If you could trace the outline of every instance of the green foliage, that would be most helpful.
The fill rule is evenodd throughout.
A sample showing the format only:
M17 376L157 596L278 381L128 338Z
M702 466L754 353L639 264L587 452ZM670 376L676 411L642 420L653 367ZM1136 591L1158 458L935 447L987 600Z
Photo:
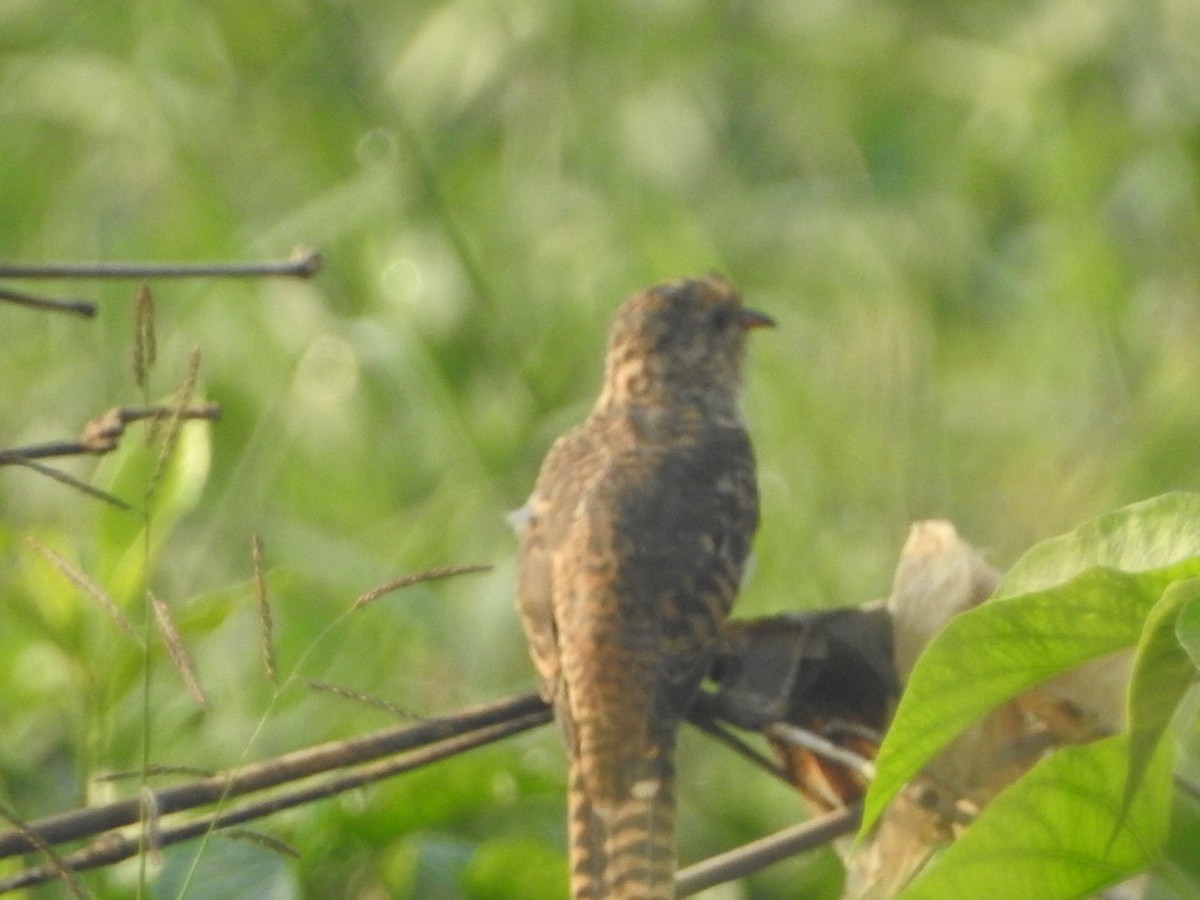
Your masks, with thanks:
M190 874L192 878L186 889L186 896L195 900L219 900L233 896L253 896L262 900L284 900L297 895L297 880L285 858L277 854L264 852L250 836L241 839L223 838L205 847L198 874L189 873L196 848L175 848L166 853L162 871L155 886L159 896L180 896Z
M1137 873L1160 861L1167 832L1173 755L1165 734L1197 672L1176 636L1181 616L1200 590L1200 495L1172 494L1124 508L1031 549L1004 579L992 601L956 618L927 649L915 666L878 759L878 773L866 800L863 831L871 829L891 797L945 745L986 712L1051 676L1119 649L1136 648L1128 696L1129 734L1079 748L1061 749L993 801L974 825L915 882L906 897L960 897L963 887L979 879L979 866L994 866L1003 858L1006 897L1078 897Z
M1126 796L1132 795L1140 785L1144 769L1157 746L1163 743L1163 737L1197 675L1197 667L1191 662L1176 635L1178 621L1182 608L1200 596L1200 579L1193 578L1171 584L1149 613L1138 643L1128 692L1129 764L1126 780Z
M180 518L199 502L209 471L211 455L211 423L196 420L182 425L172 448L163 449L163 427L157 428L158 440L148 444L133 436L102 460L95 474L95 481L103 490L129 503L130 510L104 504L97 514L95 536L91 548L95 555L93 574L118 601L126 605L142 595L148 576L147 567L155 565L163 544Z
M1200 494L1174 493L1152 499L1099 517L1062 536L1045 541L1026 552L1007 573L994 595L998 600L1059 585L1073 577L1093 569L1108 569L1145 578L1146 592L1154 593L1156 586L1163 586L1182 577L1195 557L1200 556L1200 532L1194 527L1200 514Z
M1200 669L1200 603L1195 596L1185 599L1176 621L1176 633L1180 644L1187 653L1193 665Z
M1161 743L1148 764L1147 783L1126 803L1123 798L1123 775L1132 750L1126 737L1118 735L1083 746L1064 748L1043 760L1021 780L996 797L965 833L921 872L900 895L900 900L950 900L998 889L1008 900L1048 900L1088 896L1142 870L1159 861L1166 836L1170 803L1170 750Z
M112 459L61 461L70 473L117 493L147 515L119 512L22 468L0 468L0 795L26 818L135 789L94 782L96 773L154 762L217 768L379 726L380 713L304 689L306 679L338 681L425 716L531 686L532 676L511 607L513 542L502 513L521 504L550 440L582 415L597 385L605 321L623 295L658 280L717 268L781 325L752 343L746 401L765 500L755 575L739 602L739 615L863 601L884 594L909 520L945 516L1004 567L1034 543L1134 500L1200 487L1196 377L1200 140L1199 20L1189 3L1092 0L701 4L462 0L162 3L25 0L0 5L0 258L17 261L274 259L298 244L320 247L327 265L314 281L156 281L158 365L145 392L130 379L134 283L20 281L3 287L97 300L93 322L0 304L0 447L62 439L114 404L137 404L178 384L194 346L203 350L203 393L223 410L219 423L188 425L157 486L157 450L134 424ZM270 823L301 849L293 896L466 895L455 874L502 866L517 886L547 871L545 847L562 848L561 749L549 729L496 765L516 774L509 806L470 763L448 762L420 783L423 800L391 816L331 804ZM1168 586L1124 556L1107 575L1075 570L1070 576L1028 559L1024 596L1076 582L1079 646L1047 639L996 668L984 689L995 696L1109 646L1133 646ZM763 834L800 814L796 799L758 782L750 804L742 764L704 743L705 778L682 785L698 806L682 847L687 860ZM31 535L108 590L145 635L145 588L168 603L211 701L204 711L188 701L158 642L147 655L25 541ZM495 572L406 592L339 620L358 593L390 577L438 564L496 562ZM280 671L296 679L278 696L262 672L248 547L261 534ZM1170 616L1145 639L1143 685L1156 685ZM1174 626L1194 665L1200 610L1185 598ZM1010 628L1049 624L1054 613L1015 597ZM129 896L125 873L84 877L97 896ZM1114 588L1133 600L1101 622L1089 604ZM246 870L247 895L274 877ZM1150 524L1186 544L1165 514ZM762 883L787 884L787 866Z
M483 900L521 900L546 894L552 885L567 884L568 870L561 855L540 844L528 840L514 839L488 842L474 857L464 873L464 891L467 897Z

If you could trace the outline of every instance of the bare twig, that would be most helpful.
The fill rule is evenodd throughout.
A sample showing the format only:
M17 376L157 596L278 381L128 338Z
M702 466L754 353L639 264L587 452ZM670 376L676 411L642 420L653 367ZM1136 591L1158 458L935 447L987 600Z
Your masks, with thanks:
M63 880L72 896L81 899L91 896L75 876L71 869L53 849L25 823L4 807L0 806L0 817L6 820L20 833L26 836L31 843L49 862L40 867L49 873L49 878L57 877Z
M245 829L232 828L223 832L224 836L230 839L246 841L264 847L282 855L296 858L300 858L300 852L293 847L278 839L264 833Z
M551 719L551 713L543 701L534 694L525 694L399 727L378 731L352 739L319 745L182 785L154 792L160 816L255 792L321 773L366 763L389 755L447 741L482 729L522 721L522 730ZM102 806L68 812L29 822L28 829L50 845L90 837L111 829L132 825L138 821L141 808L139 800L125 800ZM35 849L29 839L19 831L0 832L0 859Z
M15 455L9 451L0 451L0 465L19 465L25 467L123 510L133 510L132 505L114 495L86 483L74 476L20 455Z
M174 407L155 405L143 407L116 407L89 421L85 426L79 440L58 441L0 450L0 465L21 465L124 510L132 510L131 504L107 492L86 483L72 475L36 462L40 459L79 455L98 455L110 452L117 447L128 423L146 419L156 420L169 418L175 421L182 419L199 419L214 420L219 418L220 411L218 405L209 403L191 407Z
M310 278L321 269L322 259L317 251L302 248L296 250L287 260L233 263L187 263L115 262L57 263L32 264L0 263L0 278L121 279L205 278L222 277L285 277Z
M172 788L143 792L139 798L45 818L0 835L0 858L83 838L95 838L91 844L61 858L59 863L47 862L0 880L0 893L63 877L65 870L78 871L112 864L151 849L161 848L319 800L430 764L541 725L553 718L550 709L535 695L527 694L411 725L380 731L351 740L329 743ZM713 885L744 876L853 831L860 817L858 805L820 817L681 871L678 882L679 897L686 896ZM183 823L166 820L168 816L323 774L330 776L237 806L223 808ZM774 766L731 734L723 734L733 747L770 770ZM701 714L697 724L718 737L725 731ZM140 822L140 831L122 831Z
M86 318L91 318L95 316L97 311L96 305L90 301L80 298L56 298L44 297L29 293L0 287L0 300L15 304L48 311L66 313Z
M101 782L114 782L131 778L142 779L155 776L172 775L184 775L190 777L211 777L214 773L210 770L189 766L170 766L155 764L151 764L143 770L132 770L115 772L94 776L93 780Z
M536 727L548 720L548 710L538 710L440 742L423 750L415 750L341 776L310 786L179 825L160 829L155 834L156 846L163 847L198 837L211 831L229 827L361 787L367 784L403 773ZM87 847L63 858L64 865L76 871L112 864L136 855L141 849L139 841L122 834L107 834ZM0 880L0 893L43 882L59 876L59 872L51 866L37 866Z
M527 697L518 697L503 704L505 717L495 724L473 728L459 735L441 739L424 748L409 751L319 783L179 825L158 829L155 833L156 847L163 847L198 837L211 831L229 827L322 799L418 768L539 726L550 720L549 710L543 705L530 704ZM139 841L123 834L106 834L92 844L61 859L64 865L75 871L109 865L136 855L142 849ZM30 868L0 881L0 893L43 882L60 876L55 868L46 865ZM48 844L39 823L28 824L26 831L0 835L0 845L9 837L23 838L38 837ZM162 803L168 792L155 792L160 816L164 814ZM521 705L533 707L523 714L511 715ZM86 834L97 834L101 830L91 830Z
M25 460L39 459L75 455L108 453L115 449L128 424L145 419L164 420L176 415L186 420L198 419L214 421L220 417L220 407L214 403L205 403L181 409L177 407L158 405L142 407L118 407L111 409L87 423L80 438L76 440L59 441L0 450L0 464L18 464Z
M809 730L781 722L769 726L765 732L768 737L784 744L805 749L849 769L869 781L875 778L875 767L872 761L837 744Z
M785 769L723 726L716 718L714 706L710 695L702 693L689 711L687 717L689 722L778 780L791 786L791 781Z
M689 896L712 886L747 876L777 862L805 852L841 836L852 833L858 826L861 815L861 804L854 804L828 813L689 867L679 872L676 881L677 897Z

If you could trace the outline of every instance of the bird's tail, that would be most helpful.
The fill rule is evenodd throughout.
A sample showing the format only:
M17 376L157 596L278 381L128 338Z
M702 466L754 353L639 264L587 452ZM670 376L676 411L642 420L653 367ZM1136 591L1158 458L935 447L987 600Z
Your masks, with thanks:
M592 802L586 789L581 767L576 760L571 763L568 824L571 861L571 893L573 900L673 900L676 864L674 772L670 753L655 760L653 776L633 782L625 797L600 807Z

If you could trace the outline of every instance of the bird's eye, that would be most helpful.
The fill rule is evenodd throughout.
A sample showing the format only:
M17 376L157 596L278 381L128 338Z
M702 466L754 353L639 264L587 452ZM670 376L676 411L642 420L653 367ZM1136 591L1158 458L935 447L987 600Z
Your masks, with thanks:
M728 329L733 322L734 316L734 310L725 306L719 306L712 310L710 314L710 321L715 331L722 331Z

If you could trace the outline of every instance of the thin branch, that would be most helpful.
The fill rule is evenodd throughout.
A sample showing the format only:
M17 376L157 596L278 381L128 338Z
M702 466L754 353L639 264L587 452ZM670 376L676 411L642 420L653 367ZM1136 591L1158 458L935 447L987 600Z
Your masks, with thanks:
M155 776L182 775L193 777L210 777L214 774L212 770L189 766L170 766L155 764L151 764L143 770L131 770L114 772L93 776L93 781L104 782L114 782L129 779L142 779Z
M702 693L689 711L687 718L690 723L732 750L778 780L791 787L791 781L785 769L777 763L720 724L715 715L715 709L710 695Z
M526 728L553 718L542 699L531 693L467 709L451 715L431 718L419 723L381 730L356 738L319 745L154 793L160 816L255 792L321 773L366 763L383 757L455 738L485 728L521 720ZM136 824L142 808L140 800L132 799L51 816L30 822L27 829L50 845L94 836L108 830ZM35 849L29 839L19 831L0 832L0 859Z
M20 455L15 455L9 451L0 451L0 465L20 465L105 502L118 508L127 511L132 510L133 506L112 494L86 483L74 476Z
M151 849L155 850L290 809L407 772L545 724L553 718L550 709L536 695L526 694L415 724L379 731L359 738L325 744L171 788L143 792L138 798L41 819L0 835L0 858L83 838L94 838L92 843L54 862L43 863L0 880L0 893L63 877L64 869L76 871L113 864ZM686 896L713 885L745 876L781 860L807 851L856 828L861 808L857 805L822 816L681 871L678 882L679 897ZM328 777L180 823L164 821L170 815L321 775ZM701 713L696 724L770 770L773 764ZM147 820L146 810L154 810L154 828L120 832Z
M540 726L549 720L549 710L543 706L523 715L513 716L494 724L441 740L431 746L407 752L334 778L180 825L156 829L155 847L160 848L198 837L213 830L226 828L352 790L444 759ZM62 858L63 865L75 871L109 865L134 856L142 849L138 840L122 834L107 834L90 845ZM60 876L55 867L45 865L30 868L0 881L0 893L44 882ZM29 823L30 836L44 836L37 823ZM165 791L153 794L160 805L159 816L163 814L161 804ZM528 698L517 697L510 705Z
M231 263L124 262L47 263L41 264L0 263L0 278L125 279L281 277L310 278L320 270L323 260L317 251L301 248L285 260Z
M875 776L875 767L872 761L858 754L844 748L814 732L781 722L769 726L765 732L768 737L784 744L802 748L849 769L868 781L873 780Z
M75 876L69 865L25 823L4 807L0 807L0 817L6 820L19 832L23 833L49 862L39 868L48 872L50 878L56 877L63 880L72 896L81 900L91 896Z
M676 879L677 897L690 896L712 886L745 877L780 861L810 850L841 836L851 834L857 829L861 816L861 804L855 804L828 813L689 867L679 872Z
M60 312L79 316L85 318L92 318L96 315L97 309L96 304L88 300L80 298L51 298L0 287L0 300L15 304L52 312Z
M108 453L115 449L128 424L145 419L166 420L176 416L190 420L195 419L215 421L220 418L220 407L213 402L182 408L164 405L153 405L142 407L116 407L89 421L84 427L81 437L75 440L50 442L0 450L0 465L19 464L23 461L65 456Z
M281 855L296 858L301 856L300 851L280 840L264 833L245 829L232 828L223 832L223 836L232 840L242 840L271 850Z

